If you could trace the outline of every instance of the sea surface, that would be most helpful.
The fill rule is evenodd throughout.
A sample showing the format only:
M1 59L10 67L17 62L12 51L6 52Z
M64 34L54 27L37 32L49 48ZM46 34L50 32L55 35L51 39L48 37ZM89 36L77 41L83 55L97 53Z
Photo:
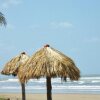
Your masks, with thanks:
M98 76L84 76L79 79L79 81L71 81L68 79L67 78L67 82L61 82L61 78L52 78L52 92L55 93L78 93L93 94L100 94L100 75ZM21 87L20 83L18 79L13 77L4 77L0 76L0 93L21 93ZM26 93L46 93L46 79L44 78L39 78L41 79L36 80L38 79L32 79L29 81L28 82L26 85Z

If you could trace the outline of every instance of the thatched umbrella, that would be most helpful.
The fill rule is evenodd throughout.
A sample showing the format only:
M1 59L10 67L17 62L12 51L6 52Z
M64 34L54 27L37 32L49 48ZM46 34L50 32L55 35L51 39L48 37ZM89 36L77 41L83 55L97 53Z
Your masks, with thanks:
M19 66L23 66L24 68L23 64L27 62L29 58L28 54L27 56L25 52L22 52L21 54L17 56L12 59L7 63L6 63L4 68L1 73L2 74L6 75L10 75L17 76L19 73L20 72L24 69ZM25 100L25 83L21 83L22 89L22 100ZM20 79L19 78L19 80L20 80Z
M65 79L65 77L69 77L72 80L78 80L80 76L80 72L78 68L76 66L72 59L66 56L60 52L56 50L48 45L45 45L43 48L38 51L31 57L29 59L26 63L25 67L24 65L24 70L22 70L26 73L20 76L24 76L19 78L21 78L21 82L24 82L32 78L35 78L46 77L47 93L47 100L52 100L52 96L50 95L52 95L51 90L52 92L51 80L52 76L53 78L56 77L61 77Z

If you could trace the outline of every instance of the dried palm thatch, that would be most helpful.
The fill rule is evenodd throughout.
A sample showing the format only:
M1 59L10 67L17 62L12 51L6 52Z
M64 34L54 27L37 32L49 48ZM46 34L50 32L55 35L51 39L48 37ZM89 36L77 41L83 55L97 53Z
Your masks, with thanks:
M20 73L20 78L22 83L26 81L26 83L29 79L34 78L46 77L47 89L47 100L52 100L51 91L52 90L51 79L53 77L61 77L65 79L67 77L68 77L72 80L78 80L80 76L80 72L78 68L76 66L72 59L66 56L57 50L56 50L48 45L45 45L44 48L43 48L36 52L33 56L29 58L29 60L25 63L23 72ZM22 73L25 72L25 74Z
M11 75L17 76L19 72L22 72L20 71L24 69L19 67L21 66L25 67L22 65L27 62L29 58L28 54L27 56L25 52L22 52L21 54L15 57L8 62L5 66L1 73L2 74L9 75L13 74ZM21 83L22 89L22 100L23 100L27 99L25 97L25 83ZM19 80L20 80L20 79L19 78Z
M78 68L76 66L72 59L66 56L60 52L51 47L50 48L47 44L46 46L38 51L31 57L30 58L25 64L26 67L24 69L26 73L25 74L24 78L26 78L23 80L27 80L31 78L38 78L46 76L51 77L68 77L72 80L78 80L80 76L80 72Z
M20 70L20 66L22 66L29 58L29 56L24 53L26 52L22 52L21 54L17 56L12 59L7 63L5 64L4 68L1 73L7 75L11 75L11 74L15 76L19 73L17 72L22 70Z

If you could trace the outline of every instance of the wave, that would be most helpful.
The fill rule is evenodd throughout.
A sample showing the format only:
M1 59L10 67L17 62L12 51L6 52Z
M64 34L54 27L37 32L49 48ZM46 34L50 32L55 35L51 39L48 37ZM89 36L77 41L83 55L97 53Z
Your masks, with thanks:
M69 77L68 79L67 77L67 82L61 82L61 78L52 78L52 88L53 92L58 93L74 93L72 92L77 93L99 93L100 95L100 76L95 77L97 76L90 77L88 76L89 77L84 76L86 77L82 77L78 80L80 81L70 81ZM9 92L7 93L12 92L10 93L16 92L14 93L19 92L17 93L21 92L21 86L19 80L16 78L11 77L5 78L0 77L0 90L1 94L3 92ZM42 78L38 79L30 79L26 85L26 91L32 93L45 93L46 91L46 78Z
M96 77L82 77L79 79L83 79L87 80L92 79L90 80L96 79L100 79L100 76Z
M66 86L62 85L64 86L61 86L57 85L59 86L53 85L52 88L55 89L65 89L69 90L67 89L71 90L75 89L76 90L95 90L93 89L98 90L100 90L100 86L84 86L86 85L82 86ZM46 86L26 86L26 89L31 89L29 90L34 89L46 89ZM7 87L2 86L1 88L0 86L0 89L21 89L21 86L5 86Z
M15 89L20 89L22 88L15 86L17 87L11 86L5 86L7 87L2 86L1 88L0 86L0 89L9 89L9 90L14 89L17 90Z
M100 80L92 80L94 81L90 81L93 83L100 83Z
M100 82L100 77L81 77L79 81L70 81L68 77L67 80L66 84L75 84L79 85L80 83L80 85L85 84L97 84L95 83L99 84ZM33 83L36 84L34 83L39 84L46 84L46 78L41 78L39 79L30 79L28 83L31 84L29 83ZM17 82L18 84L19 80L17 78L13 79L15 78L10 78L8 79L4 79L0 80L0 84L2 82L9 82L7 83L11 82L9 83ZM59 84L64 83L66 82L61 82L61 78L52 78L52 84Z
M19 82L19 80L17 79L3 79L5 80L0 80L0 82Z

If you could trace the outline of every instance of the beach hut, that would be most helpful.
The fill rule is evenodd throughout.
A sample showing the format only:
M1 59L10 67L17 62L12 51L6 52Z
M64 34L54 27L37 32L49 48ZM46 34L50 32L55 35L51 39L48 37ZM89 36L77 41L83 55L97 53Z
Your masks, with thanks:
M17 56L12 59L7 63L5 64L4 68L1 72L1 74L7 75L11 75L16 76L23 70L23 68L19 68L21 67L19 66L24 67L23 64L27 62L29 58L28 54L27 56L25 52L22 52L21 54ZM22 100L25 100L25 83L21 83L22 91ZM19 80L20 80L20 79L19 78Z
M20 77L22 83L27 82L29 79L34 78L46 77L47 95L47 100L52 100L52 91L51 78L60 77L62 77L64 79L68 77L72 80L78 80L80 76L80 72L78 68L76 66L72 59L63 54L57 50L56 50L48 45L45 45L43 48L38 51L31 57L29 59L25 64L23 72L25 72L25 74L19 75L24 77Z

